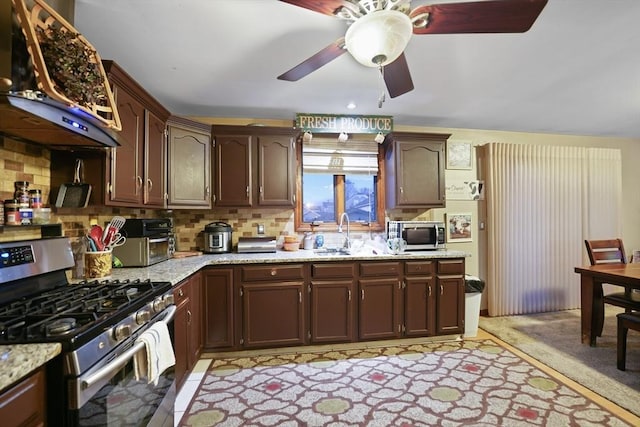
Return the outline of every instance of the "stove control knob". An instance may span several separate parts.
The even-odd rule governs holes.
[[[155,313],[159,313],[160,312],[166,307],[165,303],[162,298],[158,297],[153,301],[153,309]]]
[[[127,324],[123,324],[116,327],[114,333],[114,338],[119,341],[130,336],[131,336],[132,332],[131,325]]]
[[[175,303],[174,295],[172,294],[168,294],[164,296],[163,299],[165,303],[165,307],[167,306],[174,305]]]
[[[151,314],[149,310],[145,309],[144,309],[137,312],[135,317],[137,325],[142,325],[148,322],[151,318]]]

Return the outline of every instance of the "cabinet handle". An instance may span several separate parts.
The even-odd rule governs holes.
[[[404,192],[403,187],[400,187],[400,193],[403,194]]]
[[[351,301],[351,290],[348,290],[348,301]]]
[[[184,295],[184,293],[182,289],[181,288],[178,292],[178,296],[181,297],[185,296]]]
[[[438,285],[440,286],[440,295],[443,295],[443,289],[444,289],[442,285]]]
[[[147,191],[150,192],[151,192],[153,187],[153,183],[151,179],[149,177],[147,180],[147,187],[148,185]]]
[[[249,198],[250,187],[248,185],[246,188],[246,197]]]
[[[299,303],[302,303],[302,293],[303,292],[299,291]]]
[[[275,276],[277,274],[277,270],[276,269],[272,269],[270,272],[271,277],[272,276]]]
[[[205,188],[205,197],[208,198],[210,194],[210,188],[211,187],[207,186]]]
[[[190,326],[192,318],[192,314],[190,310],[187,310],[187,324],[189,324]]]
[[[142,177],[138,176],[137,175],[136,180],[138,188],[141,188],[143,185],[143,181]]]
[[[263,186],[260,186],[259,189],[260,194],[263,194],[264,190],[263,191]]]
[[[361,299],[364,300],[365,298],[365,296],[364,289],[361,289]]]
[[[428,285],[428,297],[431,297],[432,293],[432,290],[431,285]]]

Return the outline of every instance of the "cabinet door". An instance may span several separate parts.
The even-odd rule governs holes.
[[[202,284],[201,273],[197,272],[189,278],[189,298],[190,302],[187,314],[187,324],[189,333],[188,352],[188,369],[191,370],[198,360],[201,352],[203,342],[202,325]]]
[[[258,204],[265,206],[294,206],[294,186],[296,178],[295,173],[295,158],[294,139],[289,135],[267,135],[269,136],[258,136]]]
[[[0,419],[2,419],[2,425],[9,426],[17,426],[28,427],[43,426],[47,425],[46,420],[46,385],[45,374],[43,368],[39,368],[35,372],[12,387],[0,394]],[[57,424],[53,421],[52,425]]]
[[[304,282],[280,282],[279,283],[247,284],[242,285],[243,329],[243,344],[245,348],[278,346],[301,345],[305,343],[305,337]]]
[[[186,374],[189,368],[189,330],[188,325],[190,300],[189,300],[185,285],[178,285],[174,291],[174,296],[176,304],[176,310],[174,318],[174,332],[175,370],[176,382],[178,389],[186,377]]]
[[[354,300],[353,295],[354,284],[352,280],[319,281],[311,281],[311,339],[312,343],[331,342],[350,342],[354,340],[353,327]]]
[[[438,277],[437,283],[438,287],[436,296],[437,302],[437,335],[464,333],[464,320],[465,300],[464,279],[461,277]]]
[[[228,268],[223,269],[211,269],[207,270],[203,273],[204,279],[204,310],[205,348],[218,348],[233,347],[234,343],[233,336],[234,331],[233,324],[233,270]]]
[[[167,160],[167,150],[165,134],[165,123],[151,112],[146,110],[146,140],[144,146],[144,205],[161,208],[165,206],[166,184],[166,179],[165,175]]]
[[[252,151],[251,136],[243,135],[222,135],[216,137],[216,179],[215,206],[252,207]]]
[[[170,208],[188,207],[211,208],[211,137],[208,133],[170,123],[168,125],[168,141],[169,149],[168,172],[169,181],[168,204]]]
[[[397,154],[397,166],[396,173],[401,175],[396,184],[397,206],[442,206],[444,202],[444,143],[432,142],[423,142],[419,143],[398,141]]]
[[[367,279],[360,279],[359,284],[359,339],[364,340],[392,338],[397,338],[401,336],[401,327],[399,319],[400,301],[400,284],[397,277],[395,278]]]
[[[143,183],[142,172],[142,164],[145,133],[145,107],[124,89],[114,86],[114,95],[122,124],[121,139],[121,146],[110,149],[111,158],[109,196],[107,202],[115,202],[136,205],[142,203],[142,189]]]
[[[405,280],[405,309],[404,313],[405,317],[405,336],[426,336],[435,335],[435,282],[433,277],[407,277]]]

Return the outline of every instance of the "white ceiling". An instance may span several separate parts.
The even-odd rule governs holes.
[[[640,0],[550,0],[529,32],[518,34],[414,35],[405,52],[415,87],[413,91],[385,102],[380,110],[377,104],[382,88],[378,71],[360,65],[347,53],[297,82],[280,81],[275,78],[345,34],[346,22],[275,0],[75,0],[75,26],[96,48],[103,59],[113,59],[174,114],[189,116],[230,117],[294,120],[295,112],[392,115],[397,125],[517,131],[640,138]],[[427,3],[448,3],[452,0],[429,1],[413,0],[412,7]],[[357,104],[355,111],[345,108],[350,101]]]

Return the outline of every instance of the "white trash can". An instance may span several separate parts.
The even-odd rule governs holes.
[[[465,320],[464,337],[469,338],[477,336],[479,320],[482,291],[484,290],[485,284],[483,280],[477,277],[469,275],[465,275]]]
[[[468,338],[477,336],[482,292],[476,292],[474,293],[465,293],[465,320],[464,337]]]

